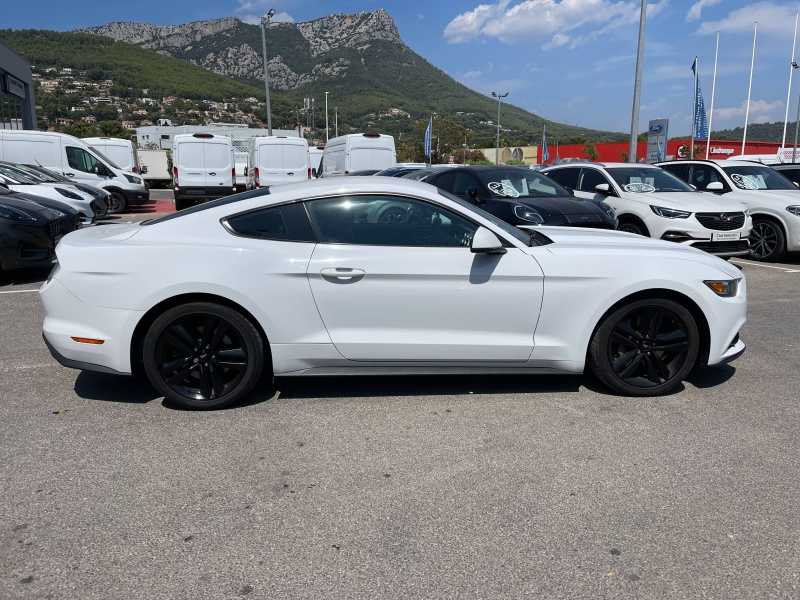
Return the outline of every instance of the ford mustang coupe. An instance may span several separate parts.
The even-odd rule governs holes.
[[[746,319],[746,285],[740,271],[718,258],[692,248],[622,232],[554,227],[516,228],[464,200],[427,184],[403,179],[347,177],[286,185],[236,195],[140,224],[98,226],[66,235],[57,247],[58,265],[40,291],[45,310],[44,339],[54,357],[65,366],[127,376],[142,369],[161,395],[186,408],[214,409],[240,400],[266,372],[267,376],[499,373],[582,373],[587,366],[601,381],[620,394],[643,396],[662,394],[677,385],[696,365],[716,365],[736,359],[745,349],[738,333]]]

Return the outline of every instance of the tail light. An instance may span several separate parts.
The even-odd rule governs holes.
[[[236,191],[236,172],[235,168],[236,167],[232,168],[232,186],[234,191]]]
[[[178,169],[177,167],[173,167],[173,182],[174,188],[178,188],[179,185],[178,180]]]
[[[311,179],[311,169],[309,166],[308,171],[308,179]]]
[[[136,166],[132,167],[132,173],[137,173],[138,171],[137,172],[137,167]]]
[[[346,175],[350,174],[349,173],[349,171],[345,170],[344,173]]]
[[[256,187],[260,187],[260,180],[259,169],[257,166],[254,171],[255,177],[255,185]]]

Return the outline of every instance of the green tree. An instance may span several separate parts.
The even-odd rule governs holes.
[[[71,125],[67,125],[63,127],[63,133],[80,138],[91,137],[98,137],[101,133],[99,129],[83,121],[79,121]]]
[[[587,141],[582,150],[582,154],[591,161],[595,161],[599,158],[599,154],[597,150],[594,142]]]
[[[127,131],[123,129],[121,122],[116,120],[107,120],[98,122],[98,127],[104,136],[125,139],[131,139]]]

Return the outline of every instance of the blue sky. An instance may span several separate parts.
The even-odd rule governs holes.
[[[187,0],[122,2],[39,0],[34,10],[29,3],[14,3],[4,7],[0,27],[69,29],[127,20],[165,25],[230,16],[251,20],[274,6],[284,20],[307,21],[336,12],[351,13],[385,8],[394,18],[404,41],[414,50],[464,84],[482,93],[511,92],[507,100],[552,120],[601,129],[629,131],[640,0],[505,0],[481,3],[474,0],[406,0],[399,2],[364,0]],[[693,84],[690,66],[696,54],[699,58],[700,77],[706,108],[710,109],[715,36],[720,29],[720,49],[713,129],[743,125],[755,20],[759,25],[750,113],[751,122],[784,120],[796,12],[800,12],[800,0],[649,0],[641,121],[643,130],[649,118],[670,118],[671,135],[689,134]],[[800,71],[795,79],[790,106],[790,120],[796,114],[800,82]],[[795,58],[800,64],[800,47]]]

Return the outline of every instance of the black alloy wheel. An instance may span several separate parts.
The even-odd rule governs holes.
[[[626,222],[618,225],[617,230],[634,234],[639,235],[645,237],[649,237],[648,233],[640,226],[633,222]]]
[[[117,214],[122,213],[126,209],[127,205],[126,201],[124,197],[121,193],[114,191],[110,192],[111,196],[111,206],[108,212],[111,214]]]
[[[759,219],[754,221],[750,236],[750,256],[753,260],[768,262],[774,262],[779,260],[787,254],[785,240],[782,228],[775,221],[764,219]]]
[[[590,345],[589,356],[590,367],[596,376],[609,387],[626,395],[651,396],[665,393],[682,381],[695,365],[699,351],[700,338],[697,326],[690,312],[680,304],[670,300],[654,298],[635,302],[621,308],[609,316],[597,330]]]
[[[249,321],[238,312],[225,306],[199,302],[179,306],[168,310],[153,323],[145,339],[144,358],[145,369],[152,384],[168,399],[186,408],[195,409],[208,409],[219,408],[239,400],[253,387],[260,376],[264,361],[263,343],[258,332]]]

